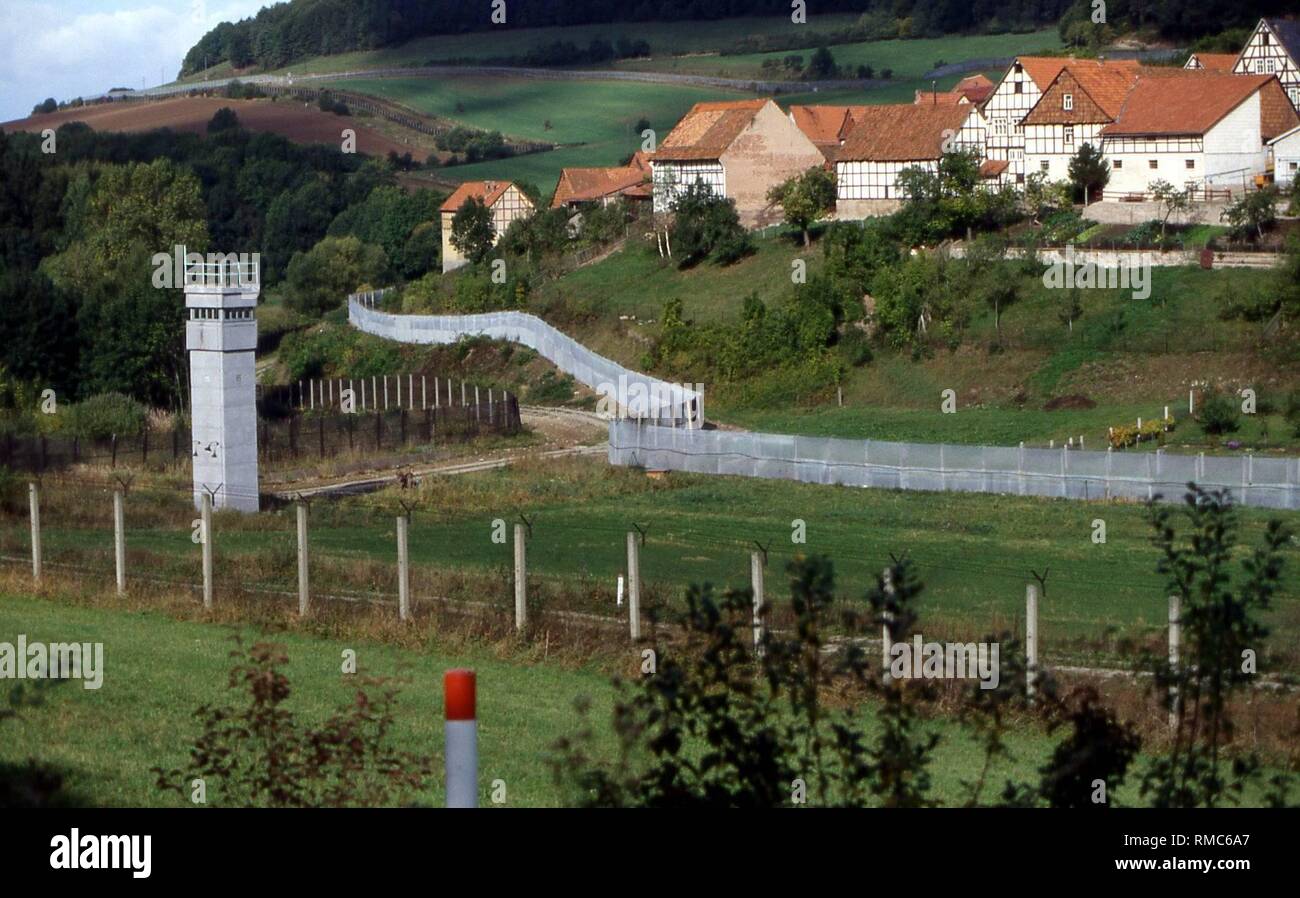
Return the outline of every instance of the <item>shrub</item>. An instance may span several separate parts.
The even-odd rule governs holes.
[[[1217,435],[1236,432],[1240,425],[1240,409],[1234,398],[1223,393],[1214,393],[1204,399],[1197,418],[1206,434]]]
[[[145,429],[148,412],[144,405],[132,398],[120,393],[102,393],[70,406],[65,411],[64,429],[68,434],[85,439],[106,439],[115,434],[119,436],[139,434]]]

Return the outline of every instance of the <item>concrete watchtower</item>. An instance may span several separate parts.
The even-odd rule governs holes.
[[[255,353],[257,343],[256,304],[260,289],[260,266],[255,255],[252,261],[235,261],[234,255],[219,261],[199,261],[196,253],[186,256],[184,276],[187,315],[186,344],[190,360],[193,483],[195,504],[199,508],[204,491],[214,494],[214,507],[253,512],[259,511]]]

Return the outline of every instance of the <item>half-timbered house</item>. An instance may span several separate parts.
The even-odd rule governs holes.
[[[1292,18],[1267,18],[1261,20],[1237,59],[1234,69],[1237,74],[1276,75],[1294,108],[1300,111],[1300,20]]]

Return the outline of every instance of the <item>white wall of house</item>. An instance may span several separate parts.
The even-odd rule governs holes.
[[[938,159],[914,161],[867,161],[839,162],[836,166],[838,200],[870,200],[899,199],[903,197],[898,188],[897,181],[899,173],[910,167],[918,167],[933,173],[938,169]]]
[[[1025,170],[1027,174],[1043,172],[1048,181],[1060,181],[1069,179],[1068,165],[1084,143],[1089,143],[1098,148],[1102,143],[1100,133],[1105,124],[1099,123],[1067,125],[1061,124],[1033,124],[1025,126]]]
[[[1278,185],[1284,188],[1293,184],[1300,173],[1300,128],[1296,128],[1275,140],[1272,145],[1272,149],[1274,165],[1275,181]]]
[[[1014,183],[1022,181],[1026,173],[1025,150],[1025,132],[1020,122],[1038,101],[1045,85],[1037,85],[1026,71],[1018,71],[1014,62],[984,106],[984,115],[987,121],[988,133],[985,152],[988,159],[1009,160],[1008,178]]]
[[[1152,182],[1163,180],[1178,187],[1188,186],[1241,189],[1266,170],[1269,150],[1260,137],[1260,93],[1256,92],[1201,136],[1146,138],[1108,137],[1103,140],[1103,151],[1112,168],[1106,193],[1147,193]]]
[[[1265,171],[1268,158],[1268,149],[1261,139],[1261,92],[1257,91],[1213,127],[1205,136],[1205,168],[1203,176],[1207,186],[1238,186]]]
[[[653,212],[664,213],[670,211],[673,201],[699,180],[708,185],[715,195],[727,197],[725,169],[720,161],[652,161]]]

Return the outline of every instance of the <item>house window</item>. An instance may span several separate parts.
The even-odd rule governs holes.
[[[1295,161],[1291,161],[1288,165],[1288,171],[1295,172],[1300,170],[1300,162]]]
[[[1023,82],[1018,81],[1014,83],[1014,94],[1023,94]]]
[[[1066,147],[1072,147],[1074,143],[1074,130],[1073,126],[1064,126],[1063,133],[1064,143]]]
[[[1275,60],[1270,58],[1265,60],[1265,73],[1271,74],[1275,72]]]
[[[1025,183],[1025,175],[1022,173],[1018,173],[1016,176],[1016,183],[1021,184]]]
[[[1114,170],[1123,170],[1123,160],[1117,159],[1113,161],[1112,166]]]
[[[1261,38],[1261,45],[1268,45],[1270,42],[1270,35],[1267,31],[1260,34]]]
[[[1073,99],[1073,95],[1068,93],[1063,95],[1063,109],[1067,111],[1073,110],[1074,106]]]
[[[1158,169],[1158,159],[1149,159],[1148,162],[1149,169],[1155,170]]]
[[[1254,67],[1256,74],[1262,74],[1264,71],[1264,61],[1256,59]]]
[[[1186,169],[1195,169],[1195,159],[1185,159],[1185,165]]]
[[[1288,89],[1288,95],[1293,105],[1300,107],[1300,87],[1293,87]]]
[[[1040,170],[1046,174],[1049,170],[1049,160],[1042,160],[1040,163]]]

